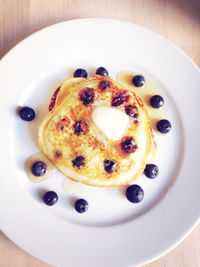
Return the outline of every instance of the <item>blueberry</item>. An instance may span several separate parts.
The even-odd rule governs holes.
[[[88,202],[84,199],[79,199],[75,202],[74,206],[76,211],[80,213],[83,213],[87,211],[88,207]]]
[[[161,133],[165,134],[169,132],[170,131],[172,127],[170,122],[168,121],[169,120],[163,119],[159,121],[158,121],[156,126],[158,131]]]
[[[97,67],[96,74],[106,76],[110,75],[109,74],[107,70],[108,69],[106,69],[103,67],[99,67],[98,69]]]
[[[83,104],[87,106],[88,104],[93,103],[95,94],[94,93],[94,89],[92,88],[87,87],[80,91],[79,96],[80,96],[80,100],[81,100]]]
[[[125,137],[121,143],[121,147],[124,152],[127,153],[132,153],[136,151],[137,147],[137,146],[133,137]]]
[[[122,105],[123,103],[128,101],[130,96],[129,97],[129,93],[125,90],[123,91],[118,95],[112,98],[112,100],[111,105],[116,107]]]
[[[150,105],[154,108],[159,108],[163,106],[164,102],[164,100],[162,96],[158,95],[155,95],[151,97],[150,101]]]
[[[38,176],[42,176],[46,173],[47,169],[47,168],[44,162],[40,161],[38,161],[32,164],[34,165],[31,166],[31,170],[33,174],[33,175]]]
[[[73,124],[74,132],[75,134],[79,136],[81,133],[84,134],[88,133],[89,129],[88,123],[85,121],[83,121],[79,120],[81,121],[77,121]]]
[[[32,121],[35,117],[35,111],[31,108],[27,106],[22,107],[19,111],[19,114],[22,120],[27,121]]]
[[[52,191],[49,191],[45,193],[43,197],[43,200],[46,205],[51,206],[55,205],[56,204],[58,200],[58,196],[56,192]]]
[[[145,81],[144,77],[141,75],[135,75],[132,80],[133,85],[137,87],[142,87],[144,85]]]
[[[129,201],[133,203],[138,203],[142,201],[144,196],[144,192],[142,188],[138,185],[134,184],[134,185],[129,186],[126,191],[126,196]]]
[[[75,77],[80,77],[87,78],[88,75],[86,70],[81,68],[80,68],[76,70],[75,71],[73,75]]]
[[[135,120],[137,120],[138,116],[138,108],[135,106],[131,105],[127,105],[126,107],[125,105],[125,111],[127,115],[128,115]]]
[[[108,160],[104,160],[104,168],[106,171],[106,172],[110,174],[110,173],[114,172],[116,167],[116,163],[114,161]]]
[[[76,167],[81,168],[79,167],[85,165],[85,161],[84,163],[85,159],[83,156],[78,156],[73,160],[72,161],[73,167]]]
[[[157,165],[153,164],[147,164],[145,168],[144,173],[147,177],[153,179],[157,177],[159,173],[159,169]]]
[[[102,91],[106,90],[106,89],[111,87],[111,85],[109,81],[101,81],[98,85],[101,90]]]
[[[60,151],[56,151],[55,154],[56,159],[57,158],[61,158],[62,157],[62,153]]]

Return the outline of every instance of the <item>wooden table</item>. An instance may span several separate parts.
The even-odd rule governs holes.
[[[119,19],[139,24],[151,29],[163,35],[172,41],[185,51],[194,61],[200,68],[200,0],[94,0],[12,0],[0,0],[0,58],[12,47],[28,35],[46,26],[59,22],[75,18],[92,17],[99,17]],[[144,266],[148,267],[200,267],[200,224],[179,246],[169,253],[152,263]],[[44,267],[51,266],[30,256],[7,239],[3,233],[0,234],[0,267]]]

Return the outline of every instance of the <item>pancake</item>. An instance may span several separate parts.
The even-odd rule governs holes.
[[[63,174],[72,179],[90,185],[107,187],[123,185],[131,182],[137,178],[143,171],[147,163],[150,163],[155,155],[155,143],[148,116],[145,108],[140,98],[136,96],[134,92],[123,87],[107,76],[95,75],[89,79],[81,78],[75,78],[66,80],[58,90],[53,100],[54,104],[50,111],[40,124],[38,135],[40,147],[42,151],[46,156]]]
[[[49,106],[49,111],[51,111],[55,106],[60,104],[63,100],[67,94],[70,88],[72,88],[78,84],[85,79],[83,78],[72,78],[64,81],[61,86],[58,87],[55,91],[51,99]]]

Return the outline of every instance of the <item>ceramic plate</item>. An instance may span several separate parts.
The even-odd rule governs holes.
[[[193,228],[198,223],[200,212],[200,200],[199,157],[200,145],[199,138],[200,126],[199,122],[200,72],[196,65],[181,51],[168,40],[153,32],[134,24],[108,19],[82,19],[64,22],[46,28],[28,37],[11,50],[0,62],[0,73],[1,95],[0,101],[1,113],[1,135],[0,226],[2,231],[19,246],[36,257],[53,265],[74,267],[87,266],[134,266],[146,263],[160,256],[179,243]],[[105,189],[81,185],[73,192],[66,192],[63,188],[63,181],[67,179],[57,170],[45,181],[36,184],[29,180],[24,169],[25,162],[32,155],[40,151],[37,141],[37,128],[41,120],[48,111],[48,103],[56,87],[65,79],[73,76],[73,71],[77,68],[85,68],[91,76],[100,65],[108,69],[111,77],[115,79],[118,72],[125,70],[141,73],[148,78],[161,90],[166,102],[166,115],[172,124],[172,130],[166,135],[155,134],[157,145],[157,155],[155,161],[161,171],[157,179],[148,179],[143,175],[134,182],[144,188],[144,200],[138,204],[129,203],[124,195],[125,187]],[[29,123],[22,121],[17,114],[18,107],[24,105],[32,106],[36,112],[36,119]],[[58,204],[49,208],[42,201],[42,194],[48,190],[55,190],[59,196]],[[73,201],[78,198],[86,198],[90,206],[86,213],[80,214],[73,209]]]

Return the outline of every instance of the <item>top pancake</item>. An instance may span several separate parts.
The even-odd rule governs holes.
[[[146,110],[140,98],[136,96],[134,92],[123,87],[107,76],[95,75],[90,79],[76,78],[66,80],[59,89],[54,98],[55,105],[52,105],[51,110],[41,123],[39,129],[39,143],[42,151],[53,164],[66,176],[74,180],[91,185],[98,186],[117,186],[129,183],[138,177],[143,171],[147,163],[150,163],[155,153],[155,141],[150,127],[149,120]],[[92,118],[92,113],[96,108],[105,107],[111,107],[126,113],[128,105],[134,107],[135,115],[131,117],[127,115],[129,119],[129,123],[123,137],[119,140],[114,140],[108,139],[104,133],[96,126]],[[109,161],[114,163],[114,169],[110,172],[106,171],[106,165]],[[126,140],[131,140],[131,147],[127,146]]]

